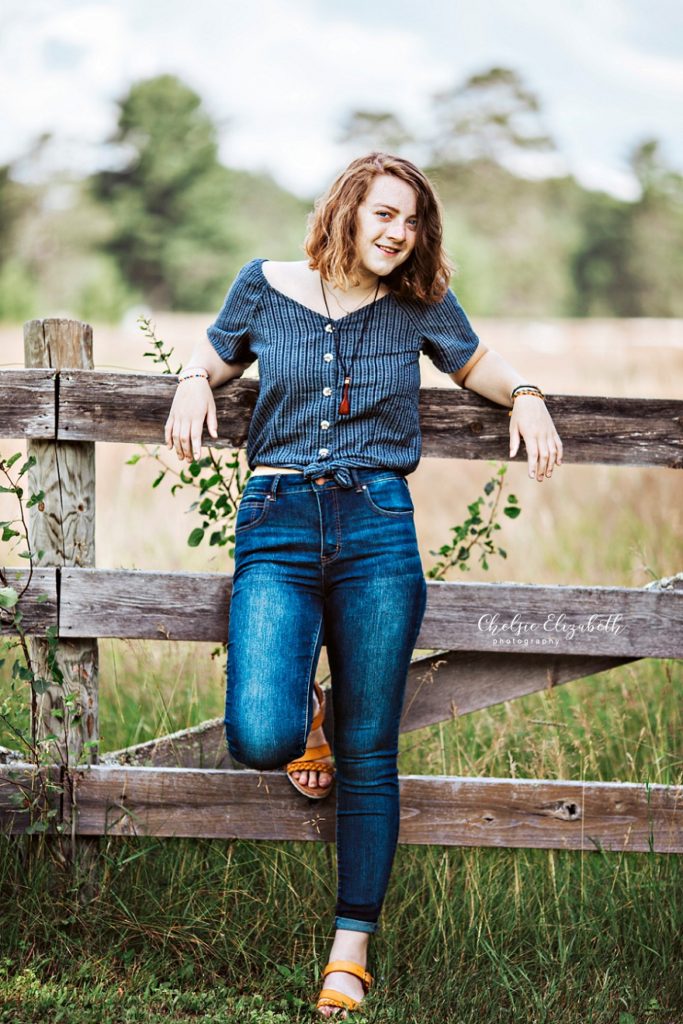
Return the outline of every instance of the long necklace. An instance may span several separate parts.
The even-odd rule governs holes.
[[[374,295],[372,302],[366,305],[360,334],[356,339],[348,365],[343,361],[335,338],[334,343],[336,354],[344,374],[344,387],[341,401],[338,408],[338,415],[350,415],[350,392],[351,378],[350,369],[358,346],[364,336],[368,320],[369,310],[373,316],[380,285],[380,278],[378,277]],[[328,318],[332,320],[323,283],[321,276],[320,280],[323,297]],[[326,328],[326,332],[334,334],[334,326],[331,322]]]
[[[362,306],[373,291],[371,287],[368,292],[363,296],[357,306],[350,309],[345,308],[334,293],[330,291],[330,293],[341,310],[347,315],[354,312]],[[324,283],[321,276],[321,284],[323,284],[323,291],[325,291]]]

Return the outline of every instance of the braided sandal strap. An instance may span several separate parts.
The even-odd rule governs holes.
[[[360,1004],[360,1002],[336,990],[324,988],[321,992],[316,1005],[316,1008],[327,1006],[346,1009],[352,1011],[356,1009]]]
[[[301,760],[292,762],[287,765],[287,772],[290,773],[297,771],[312,771],[323,772],[334,776],[336,772],[335,767],[326,762],[313,760],[309,761]]]

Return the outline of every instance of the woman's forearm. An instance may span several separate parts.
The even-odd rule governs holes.
[[[220,357],[211,343],[208,339],[203,339],[196,344],[188,361],[183,368],[187,369],[191,367],[204,367],[209,374],[209,384],[213,390],[230,380],[242,375],[248,364],[234,363],[227,363]]]
[[[475,364],[460,385],[474,391],[491,400],[508,408],[512,406],[510,393],[517,385],[530,382],[511,366],[494,350],[489,349]]]
[[[544,401],[539,401],[538,396],[518,394],[513,405],[510,392],[519,385],[532,382],[524,378],[495,351],[489,349],[474,365],[464,378],[456,383],[512,410],[510,421],[510,458],[515,456],[523,439],[526,449],[530,476],[540,481],[552,475],[553,467],[561,465],[563,452],[562,443]]]

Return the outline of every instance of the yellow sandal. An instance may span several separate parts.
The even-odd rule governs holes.
[[[334,781],[335,766],[319,759],[333,754],[327,742],[316,747],[307,748],[301,758],[289,762],[285,767],[288,777],[295,788],[304,795],[313,799],[322,799],[330,794]],[[323,789],[319,786],[315,788],[304,786],[293,777],[292,773],[296,771],[313,771],[329,773],[332,777],[329,786]],[[314,680],[314,686],[319,705],[310,727],[311,732],[322,725],[325,715],[325,695],[318,682]]]
[[[353,1011],[360,1006],[362,1000],[355,1000],[351,997],[334,989],[323,988],[318,998],[316,1009],[326,1006]],[[356,976],[362,981],[364,991],[367,995],[374,978],[360,965],[352,961],[339,960],[328,963],[323,971],[323,977],[336,971],[348,973]]]

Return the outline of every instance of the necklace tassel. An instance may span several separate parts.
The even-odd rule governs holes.
[[[335,341],[335,349],[340,366],[345,375],[342,398],[338,408],[338,416],[350,416],[350,395],[349,397],[351,379],[350,374],[346,370],[346,365],[342,358]],[[359,337],[356,339],[348,365],[351,366],[358,345],[362,343],[369,315],[372,322],[374,314],[377,297],[382,279],[378,276],[372,303],[366,306],[364,310],[363,320]],[[331,318],[325,287],[321,274],[320,281],[323,299],[328,317]],[[334,337],[334,328],[331,322],[324,329]],[[327,353],[326,358],[332,358],[332,353]]]
[[[341,401],[337,412],[341,415],[350,415],[350,401],[349,396],[350,376],[345,377],[344,388]]]

